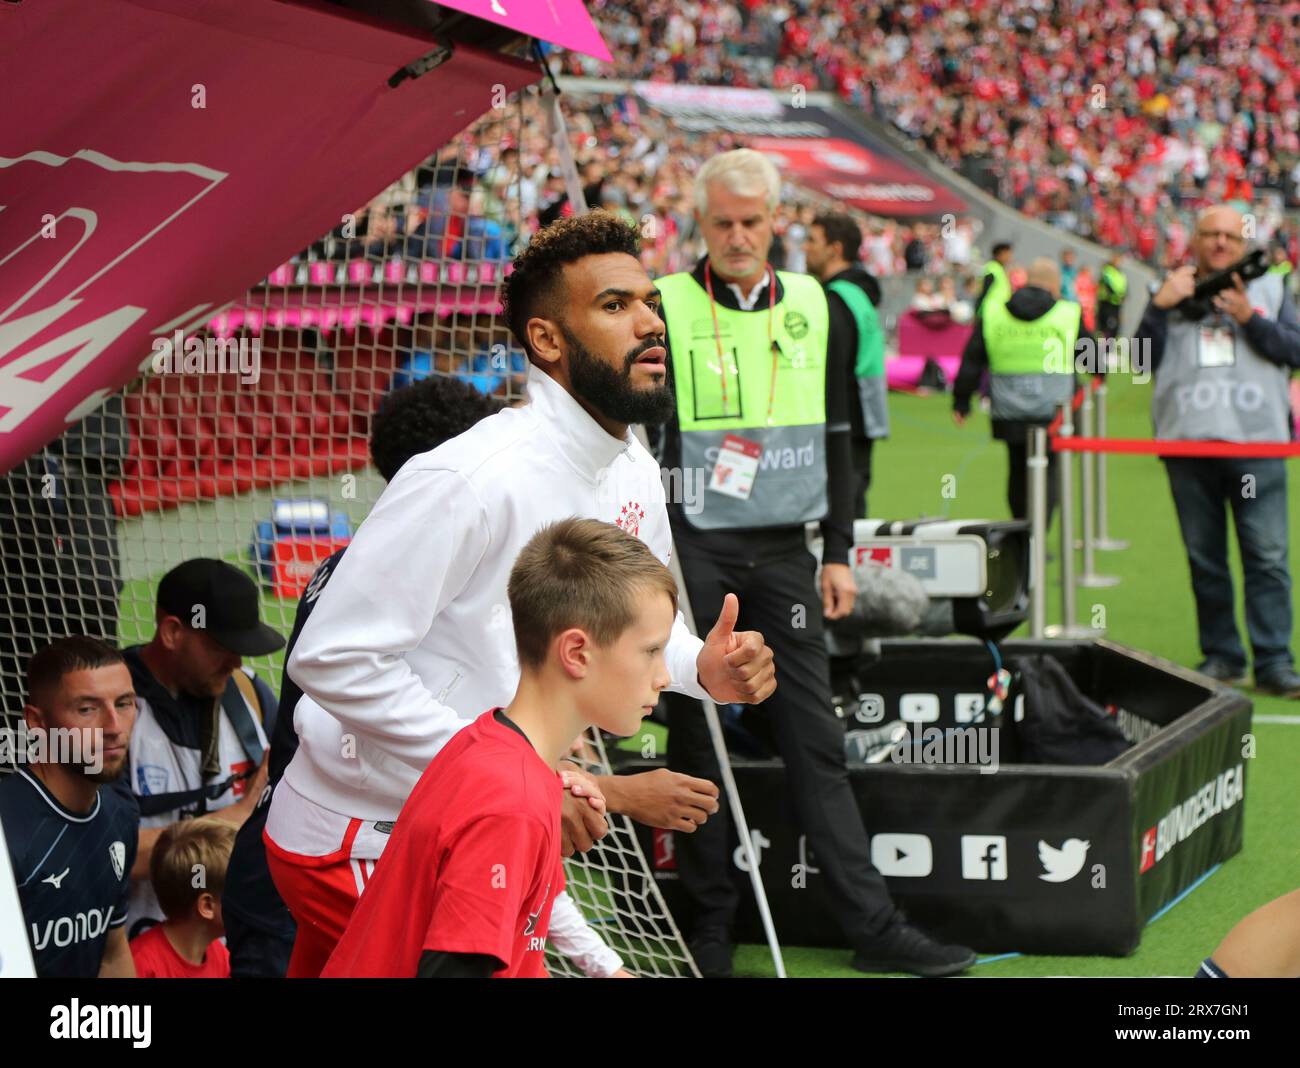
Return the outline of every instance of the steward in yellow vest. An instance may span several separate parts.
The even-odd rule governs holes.
[[[1026,284],[1004,304],[987,301],[965,348],[953,392],[953,416],[960,426],[970,411],[971,398],[988,372],[993,437],[1006,441],[1009,453],[1008,501],[1014,517],[1027,518],[1027,465],[1028,427],[1049,425],[1061,404],[1071,400],[1075,387],[1076,355],[1097,351],[1091,337],[1084,331],[1079,304],[1060,299],[1060,270],[1051,259],[1042,258],[1031,264]],[[1049,499],[1054,507],[1055,480],[1051,472],[1055,455],[1049,450]]]
[[[852,540],[853,486],[849,405],[858,399],[848,386],[856,354],[846,333],[829,314],[827,297],[818,278],[775,269],[769,261],[782,182],[772,160],[753,149],[737,149],[709,159],[695,176],[696,220],[709,252],[692,271],[658,279],[677,412],[666,427],[660,457],[676,556],[696,618],[720,620],[738,602],[737,626],[761,634],[771,649],[779,684],[768,698],[743,712],[743,727],[760,735],[786,768],[783,791],[794,816],[792,829],[815,856],[828,907],[858,971],[906,971],[927,976],[956,974],[975,962],[973,950],[938,942],[911,925],[893,905],[887,884],[872,860],[867,833],[845,767],[843,726],[834,712],[824,620],[842,619],[852,611],[857,587],[847,559]],[[730,976],[738,897],[725,806],[691,833],[675,835],[678,884],[688,903],[685,937],[704,977]],[[669,729],[668,768],[681,775],[717,782],[721,775],[699,702],[675,693],[664,697]],[[821,576],[805,539],[807,522],[820,522],[823,541]]]
[[[1011,262],[1012,246],[1005,242],[998,242],[993,246],[992,258],[983,265],[982,270],[983,286],[976,307],[976,315],[981,314],[986,303],[1004,303],[1012,296],[1012,288],[1007,270]]]
[[[691,270],[658,279],[670,355],[670,381],[676,394],[676,415],[664,429],[660,463],[669,470],[694,473],[703,486],[693,501],[668,501],[675,542],[736,559],[771,559],[805,552],[805,523],[820,522],[827,562],[847,563],[852,534],[854,480],[849,445],[849,405],[855,400],[845,387],[853,360],[849,339],[831,331],[825,292],[817,280],[807,275],[769,269],[744,307],[733,286],[714,273],[707,255]]]
[[[1097,332],[1100,336],[1111,338],[1119,334],[1120,314],[1127,292],[1127,278],[1121,270],[1122,253],[1116,252],[1101,269],[1097,294],[1096,319]]]

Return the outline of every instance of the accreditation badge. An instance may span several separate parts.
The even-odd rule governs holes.
[[[707,489],[742,500],[749,500],[757,472],[762,449],[758,442],[728,433],[722,443]]]
[[[1233,331],[1225,326],[1200,326],[1198,333],[1198,366],[1202,368],[1231,366],[1235,365],[1235,351]]]

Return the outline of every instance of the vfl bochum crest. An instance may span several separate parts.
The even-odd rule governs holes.
[[[125,859],[126,855],[124,843],[121,840],[112,842],[108,850],[115,874],[119,881],[123,879],[125,871]]]

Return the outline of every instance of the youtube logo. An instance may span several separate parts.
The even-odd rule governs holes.
[[[926,835],[911,833],[881,833],[873,836],[871,840],[871,857],[873,865],[886,877],[925,877],[931,874],[933,866],[932,843]]]
[[[1154,865],[1156,857],[1157,831],[1154,825],[1142,834],[1139,874],[1144,873]]]

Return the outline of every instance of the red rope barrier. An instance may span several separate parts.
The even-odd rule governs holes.
[[[1220,441],[1184,440],[1112,439],[1070,437],[1064,438],[1053,436],[1050,443],[1054,451],[1061,452],[1067,451],[1102,453],[1144,454],[1161,456],[1267,458],[1300,456],[1300,443],[1266,442],[1242,443]]]

